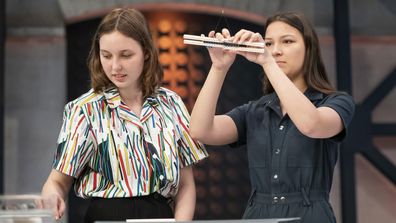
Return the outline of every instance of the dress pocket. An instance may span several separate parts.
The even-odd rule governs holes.
[[[290,167],[308,167],[308,168],[316,166],[317,160],[320,153],[320,140],[307,137],[301,133],[299,131],[294,125],[288,132],[288,134],[284,144],[286,151],[288,151],[287,158],[287,166]]]
[[[267,150],[269,149],[267,147],[259,138],[256,137],[252,138],[248,138],[247,149],[248,158],[249,162],[249,167],[252,168],[261,168],[266,167],[267,159],[268,161],[269,157],[267,154],[269,154]]]

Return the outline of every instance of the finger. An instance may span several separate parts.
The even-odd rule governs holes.
[[[209,32],[208,37],[209,37],[213,38],[215,35],[215,30],[214,32],[213,30]]]
[[[43,200],[41,197],[40,199],[36,199],[34,200],[35,206],[39,209],[43,209],[44,207]]]
[[[246,57],[247,53],[245,52],[240,51],[236,51],[236,54],[240,55],[244,57]]]
[[[246,42],[251,41],[252,35],[253,37],[253,32],[249,31],[245,31],[241,36],[239,41],[240,43],[242,42]]]
[[[66,208],[65,203],[64,201],[60,199],[61,200],[58,200],[55,208],[56,216],[57,219],[60,219],[62,217],[64,213]]]
[[[223,36],[228,39],[231,37],[229,30],[225,28],[223,28],[222,31]]]
[[[62,217],[61,216],[60,212],[57,206],[53,208],[53,215],[56,220],[58,220]]]
[[[219,40],[223,40],[224,38],[224,36],[220,33],[218,31],[215,35],[215,37]]]
[[[63,202],[59,208],[58,213],[59,218],[61,218],[64,214],[65,210],[65,206]]]
[[[261,43],[263,40],[263,39],[260,33],[257,32],[253,34],[251,40],[256,42],[260,41]]]
[[[234,43],[238,42],[242,34],[243,35],[244,34],[246,30],[242,29],[236,33],[233,38],[233,43]]]

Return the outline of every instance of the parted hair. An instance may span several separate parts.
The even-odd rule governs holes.
[[[150,32],[149,27],[145,18],[140,12],[134,9],[126,8],[116,8],[107,14],[101,21],[94,35],[88,58],[88,67],[90,72],[91,82],[91,86],[95,92],[101,92],[110,87],[115,86],[107,77],[102,67],[100,60],[100,48],[99,41],[102,36],[117,31],[128,37],[132,38],[140,44],[144,54],[145,59],[142,73],[139,80],[142,89],[143,97],[146,98],[154,93],[160,86],[163,76],[163,70],[159,61],[159,56],[158,51],[155,45]]]
[[[267,19],[264,28],[264,38],[268,27],[272,23],[278,21],[283,22],[297,29],[302,35],[304,40],[305,46],[305,56],[304,60],[303,69],[304,78],[308,88],[312,88],[318,91],[323,93],[328,94],[332,93],[336,91],[329,81],[321,56],[319,43],[317,35],[313,27],[309,21],[302,14],[291,12],[285,12],[281,13],[278,13],[272,16]],[[273,92],[274,90],[267,77],[265,76],[263,81],[264,93],[268,94]]]

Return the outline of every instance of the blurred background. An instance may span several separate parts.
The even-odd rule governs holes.
[[[38,194],[50,171],[58,134],[61,126],[64,104],[89,90],[89,77],[86,62],[92,36],[102,16],[115,7],[133,7],[143,12],[149,22],[152,33],[160,52],[160,59],[165,71],[164,86],[176,91],[183,99],[190,112],[211,64],[206,51],[203,47],[185,46],[182,41],[182,34],[206,34],[211,30],[227,27],[234,33],[242,28],[262,33],[265,18],[279,11],[296,11],[304,13],[314,25],[319,36],[323,58],[332,83],[339,89],[351,93],[357,105],[357,110],[346,141],[341,145],[339,161],[335,171],[331,200],[338,222],[351,223],[393,222],[396,217],[396,64],[396,1],[392,0],[200,0],[179,0],[175,1],[159,0],[0,0],[0,194]],[[195,219],[239,219],[242,215],[250,190],[245,147],[231,149],[231,147],[208,147],[210,157],[194,168],[197,187],[197,206]],[[261,82],[263,75],[261,68],[238,57],[226,79],[218,104],[217,113],[225,113],[234,107],[258,98],[262,95]],[[79,223],[87,202],[70,194],[68,214],[62,221]]]

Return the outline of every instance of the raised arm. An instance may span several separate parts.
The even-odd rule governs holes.
[[[212,60],[212,64],[206,80],[195,103],[191,116],[190,127],[190,133],[192,137],[206,144],[217,145],[227,144],[236,141],[238,136],[236,127],[232,119],[225,115],[215,115],[217,101],[227,72],[234,61],[236,56],[234,52],[232,52],[218,48],[208,48],[209,54]],[[209,33],[209,37],[215,37],[219,39],[230,38],[230,34],[227,29],[223,29],[221,34],[220,32],[215,34],[213,30]]]
[[[329,107],[315,107],[307,97],[303,93],[304,84],[298,81],[294,81],[294,84],[278,65],[276,58],[280,53],[279,46],[275,46],[275,42],[270,44],[266,44],[267,46],[265,53],[261,54],[254,53],[238,52],[242,56],[251,61],[261,65],[271,84],[278,96],[280,100],[283,112],[287,113],[300,132],[309,137],[316,138],[328,138],[337,134],[343,130],[344,126],[339,114],[333,109]],[[248,41],[252,42],[265,42],[259,33],[254,33],[247,30],[240,30],[234,37],[233,42],[240,42]],[[283,44],[293,44],[288,42],[287,42]]]
[[[53,169],[50,174],[42,189],[42,197],[48,202],[50,202],[54,209],[54,216],[56,220],[60,219],[63,215],[65,211],[66,207],[65,201],[73,181],[73,177],[64,174],[57,171]]]
[[[300,132],[309,137],[314,138],[329,138],[336,135],[343,130],[344,126],[340,116],[335,110],[329,107],[315,107],[312,103],[290,80],[283,72],[276,63],[275,60],[262,65],[264,70],[283,105],[283,108]]]

